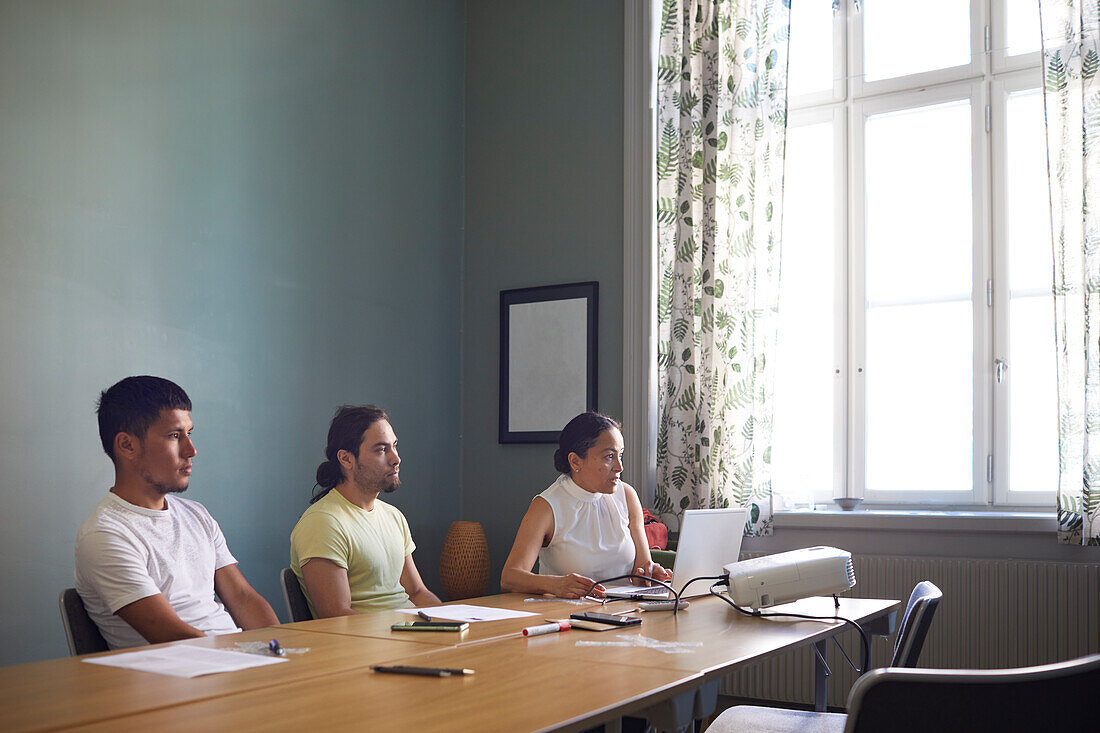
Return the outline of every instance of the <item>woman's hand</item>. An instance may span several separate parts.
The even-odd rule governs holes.
[[[591,595],[595,597],[602,597],[605,590],[604,586],[597,584],[591,579],[576,573],[558,576],[556,580],[558,586],[553,595],[568,599],[576,599]]]
[[[666,582],[670,581],[672,577],[672,573],[656,562],[650,561],[647,566],[634,568],[633,575],[642,575]],[[651,586],[655,584],[635,578],[631,581],[633,584]]]

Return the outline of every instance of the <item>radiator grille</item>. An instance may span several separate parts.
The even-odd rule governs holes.
[[[856,582],[850,596],[907,599],[917,581],[930,580],[938,586],[944,595],[925,642],[919,663],[921,667],[964,668],[1001,668],[1042,664],[1100,652],[1100,565],[1000,560],[858,556],[853,557]],[[813,652],[807,647],[747,667],[728,676],[721,687],[722,694],[746,698],[808,704],[813,702]],[[827,660],[834,674],[829,678],[828,705],[843,707],[855,675],[831,643]],[[872,645],[874,667],[887,665],[892,653],[893,638],[874,637]],[[854,659],[858,649],[858,638],[853,630],[838,637]],[[741,558],[756,557],[763,553],[752,553]]]

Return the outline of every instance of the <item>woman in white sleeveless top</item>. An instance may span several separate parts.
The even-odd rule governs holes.
[[[580,598],[590,591],[601,596],[605,588],[594,581],[633,573],[668,581],[672,573],[652,561],[643,527],[642,509],[635,489],[621,480],[624,442],[617,421],[598,413],[588,412],[577,416],[563,429],[554,458],[555,466],[561,475],[549,488],[534,498],[521,524],[500,578],[503,591],[550,594],[565,598]],[[539,562],[539,574],[530,572],[537,558]]]

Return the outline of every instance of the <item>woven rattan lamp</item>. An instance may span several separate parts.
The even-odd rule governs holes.
[[[485,594],[489,572],[489,555],[486,538],[481,524],[473,521],[457,521],[452,523],[446,534],[442,549],[440,565],[440,577],[443,591],[449,601],[481,596]]]

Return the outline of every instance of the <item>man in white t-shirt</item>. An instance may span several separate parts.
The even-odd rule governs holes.
[[[112,649],[264,627],[280,623],[269,603],[248,584],[227,546],[218,524],[200,503],[175,496],[187,489],[196,451],[191,439],[191,402],[182,388],[167,380],[150,376],[127,377],[101,394],[97,411],[101,442],[115,466],[115,484],[77,532],[75,584],[88,612]]]

